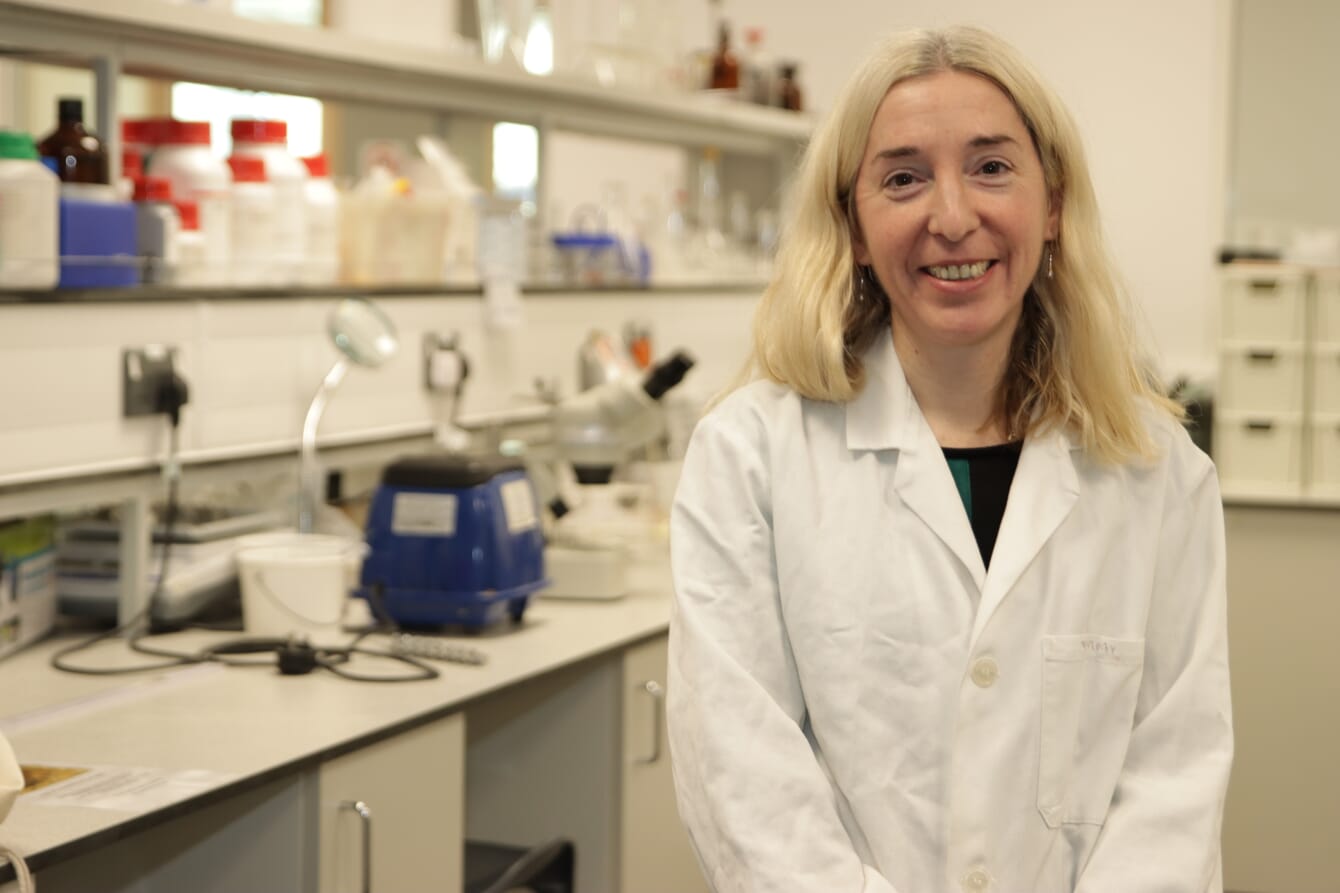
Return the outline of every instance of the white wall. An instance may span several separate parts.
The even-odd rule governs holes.
[[[1340,56],[1334,48],[1340,36],[1340,6],[1331,0],[1237,0],[1238,16],[1236,35],[1229,210],[1239,242],[1273,243],[1285,248],[1294,225],[1340,227],[1340,179],[1334,175],[1336,149],[1340,141],[1340,116],[1336,115],[1335,89],[1340,80]]]
[[[24,384],[9,389],[0,430],[0,485],[145,466],[166,447],[161,420],[121,418],[121,348],[160,342],[178,348],[178,367],[191,388],[191,402],[183,414],[182,449],[186,461],[228,457],[261,449],[295,451],[306,407],[337,353],[325,334],[325,319],[332,299],[270,299],[128,303],[0,304],[0,381]],[[629,319],[649,323],[657,358],[684,347],[699,361],[673,395],[680,404],[702,403],[732,380],[746,354],[752,294],[652,294],[541,296],[525,299],[526,325],[518,330],[491,331],[485,327],[479,298],[387,297],[376,300],[397,325],[403,349],[388,365],[376,370],[352,369],[330,403],[321,427],[322,437],[384,434],[424,425],[435,417],[435,401],[423,387],[423,335],[458,333],[473,370],[462,411],[467,415],[517,404],[538,378],[555,379],[565,395],[576,390],[578,348],[592,327],[617,335]]]

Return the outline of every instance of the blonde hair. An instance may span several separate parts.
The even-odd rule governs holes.
[[[810,141],[791,191],[790,216],[780,242],[774,274],[755,312],[752,355],[746,376],[762,375],[812,399],[842,403],[853,398],[864,385],[863,352],[891,323],[888,298],[870,278],[864,284],[852,250],[856,222],[852,192],[877,108],[889,90],[905,79],[947,70],[975,73],[995,83],[1015,105],[1040,157],[1049,194],[1060,209],[1059,233],[1051,258],[1029,288],[997,406],[1012,437],[1059,427],[1068,429],[1088,454],[1113,463],[1156,453],[1145,423],[1145,407],[1151,404],[1178,418],[1181,408],[1161,393],[1151,364],[1138,347],[1133,317],[1104,246],[1098,209],[1078,133],[1066,110],[1015,49],[980,28],[960,27],[899,33],[886,40],[852,78],[829,116]]]

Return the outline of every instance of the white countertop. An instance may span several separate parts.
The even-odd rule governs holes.
[[[303,676],[281,677],[273,668],[202,665],[134,676],[102,677],[67,674],[48,667],[50,654],[71,639],[44,642],[0,662],[0,726],[22,763],[69,767],[102,766],[212,770],[231,778],[194,797],[163,808],[131,812],[26,803],[22,795],[3,827],[5,843],[27,857],[33,869],[56,863],[192,808],[197,808],[314,761],[451,712],[484,695],[662,633],[667,629],[671,604],[668,572],[664,564],[639,567],[631,594],[611,601],[532,598],[521,625],[506,632],[488,631],[464,640],[487,655],[483,666],[432,662],[442,675],[430,681],[383,684],[350,681],[321,670]],[[151,660],[111,641],[78,657],[83,664],[102,666]],[[188,632],[152,639],[160,647],[187,650],[239,634]],[[347,665],[358,672],[379,672],[379,663]],[[369,647],[385,646],[384,637],[368,638]],[[388,664],[387,673],[403,673],[401,666]]]

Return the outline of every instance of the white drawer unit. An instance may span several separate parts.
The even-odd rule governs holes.
[[[1214,451],[1223,490],[1256,495],[1300,495],[1302,482],[1302,417],[1295,414],[1259,414],[1220,412],[1216,420],[1214,434]]]
[[[1311,387],[1310,412],[1320,415],[1340,415],[1340,344],[1316,345],[1310,356]]]
[[[1340,497],[1340,413],[1314,416],[1310,426],[1310,453],[1308,487],[1310,495]]]
[[[1225,272],[1223,283],[1222,335],[1227,340],[1250,340],[1256,342],[1281,342],[1292,343],[1304,341],[1307,330],[1306,301],[1308,278],[1304,271],[1253,265],[1244,265],[1241,269],[1231,268]]]
[[[1221,357],[1219,405],[1224,410],[1254,413],[1296,413],[1304,411],[1304,371],[1302,346],[1294,344],[1257,344],[1228,344],[1223,347]]]
[[[1312,326],[1313,340],[1319,344],[1340,344],[1340,271],[1328,271],[1316,274],[1314,291],[1315,311]]]

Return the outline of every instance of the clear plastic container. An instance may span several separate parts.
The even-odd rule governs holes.
[[[49,289],[55,286],[59,277],[58,177],[40,161],[33,139],[27,134],[0,130],[0,289]]]
[[[277,281],[283,283],[301,282],[307,259],[307,208],[306,189],[309,173],[307,166],[287,150],[287,123],[279,120],[235,119],[231,124],[234,157],[253,157],[264,161],[266,175],[276,197],[272,250]]]
[[[233,173],[232,214],[233,219],[232,252],[233,284],[247,286],[268,286],[287,281],[285,264],[281,262],[282,255],[277,249],[277,225],[279,205],[275,188],[268,180],[266,166],[262,159],[252,156],[231,156],[228,161]]]
[[[324,154],[301,159],[308,169],[309,177],[305,185],[307,241],[306,246],[306,260],[302,272],[302,282],[311,285],[323,285],[335,283],[339,276],[340,254],[339,232],[340,220],[340,195],[329,175],[328,162]]]
[[[178,199],[194,201],[198,206],[199,229],[204,241],[204,284],[221,285],[228,283],[230,270],[232,221],[229,207],[232,178],[228,165],[210,151],[210,122],[180,121],[162,121],[160,141],[147,160],[146,173],[153,176],[163,176],[171,181],[173,195]]]

